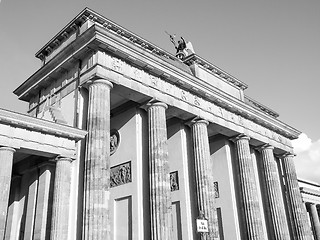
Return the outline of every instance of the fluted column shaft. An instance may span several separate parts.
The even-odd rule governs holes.
[[[318,213],[316,206],[316,204],[311,203],[310,206],[312,220],[315,231],[316,236],[316,240],[320,240],[320,223]]]
[[[209,235],[203,235],[201,239],[210,239],[210,240],[219,238],[217,218],[217,214],[216,209],[213,182],[213,178],[212,171],[210,167],[210,154],[208,133],[207,128],[208,122],[204,120],[195,120],[191,122],[192,135],[193,139],[193,146],[195,169],[196,184],[197,196],[198,214],[202,214],[208,219]]]
[[[110,175],[110,89],[112,88],[112,84],[108,81],[104,79],[99,79],[91,82],[89,86],[89,98],[87,124],[87,149],[85,162],[84,185],[84,202],[84,240],[97,240],[104,239],[109,240],[111,227],[109,215]]]
[[[172,232],[171,210],[172,208],[171,204],[170,171],[168,159],[167,134],[165,111],[167,107],[166,104],[159,102],[152,102],[147,105],[148,109],[149,145],[149,163],[150,185],[150,196],[151,218],[151,240],[171,240]]]
[[[312,234],[310,229],[308,225],[308,220],[307,213],[304,207],[298,183],[297,176],[293,159],[294,155],[290,154],[282,158],[282,163],[284,176],[286,187],[286,192],[288,203],[289,211],[291,216],[292,228],[294,239],[299,240],[307,240],[311,239]]]
[[[71,166],[72,158],[56,158],[56,167],[54,183],[53,195],[52,214],[51,229],[50,240],[68,240],[69,211],[70,196],[71,174]]]
[[[283,201],[281,188],[277,165],[273,152],[273,147],[269,145],[266,145],[260,148],[261,154],[261,162],[264,179],[266,194],[267,210],[269,218],[270,226],[269,232],[271,239],[278,240],[290,240],[290,235],[286,217],[284,202]]]
[[[35,240],[41,240],[48,239],[49,234],[51,230],[49,218],[52,218],[52,206],[53,200],[52,202],[54,191],[54,171],[54,165],[51,161],[47,161],[38,167],[39,173],[37,187],[36,207],[34,223],[33,238]],[[71,173],[69,171],[69,176]],[[66,184],[70,184],[69,182]]]
[[[250,138],[244,135],[240,135],[234,139],[238,161],[239,173],[240,192],[242,213],[244,216],[244,231],[245,239],[252,240],[257,240],[264,239],[262,217],[258,198],[258,194],[255,177],[254,170],[253,160],[250,153],[249,140]]]
[[[13,160],[13,155],[15,151],[13,148],[7,147],[0,147],[0,193],[1,191],[0,198],[0,240],[4,239],[5,230],[7,214],[8,205],[10,190],[11,176],[12,172]]]

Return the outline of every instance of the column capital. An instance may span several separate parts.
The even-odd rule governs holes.
[[[56,162],[61,161],[67,161],[71,162],[75,160],[74,159],[70,157],[60,156],[58,156],[54,159],[52,160]]]
[[[165,103],[155,99],[153,99],[149,101],[145,104],[145,108],[148,109],[151,107],[156,106],[160,106],[165,108],[166,110],[168,107],[169,106]]]
[[[297,156],[295,155],[297,154],[288,152],[280,155],[279,154],[279,158],[283,159],[284,158],[290,157],[293,158]]]
[[[15,152],[17,151],[14,149],[15,148],[5,146],[1,146],[3,147],[0,147],[0,151],[10,151],[14,153]]]
[[[186,125],[190,126],[190,127],[195,124],[202,124],[209,125],[209,121],[208,121],[204,119],[199,117],[196,117],[186,122]]]
[[[262,151],[268,149],[269,149],[273,150],[275,148],[273,146],[267,143],[265,144],[264,144],[260,146],[256,147],[257,150],[261,152]]]
[[[85,82],[82,86],[88,89],[89,89],[90,86],[98,84],[102,84],[107,85],[110,89],[113,88],[113,85],[111,81],[105,78],[92,78]]]
[[[230,139],[231,141],[236,142],[240,140],[248,140],[249,142],[250,138],[248,135],[241,133],[242,134],[238,134],[238,135],[231,138]]]

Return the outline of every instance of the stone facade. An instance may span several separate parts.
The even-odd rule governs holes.
[[[245,95],[246,84],[192,52],[185,51],[174,56],[95,12],[86,8],[35,55],[42,61],[42,67],[13,92],[22,100],[29,102],[28,116],[0,110],[0,160],[3,166],[0,172],[2,196],[0,203],[0,239],[66,239],[70,240],[89,239],[144,240],[241,239],[311,239],[312,233],[307,221],[308,215],[301,197],[293,161],[293,149],[290,141],[297,138],[300,132],[279,120],[279,114]],[[316,209],[313,204],[310,208],[316,235],[320,224],[316,217]],[[205,232],[199,232],[196,219],[200,219],[209,224]]]

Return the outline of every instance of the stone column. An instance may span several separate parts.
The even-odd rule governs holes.
[[[151,224],[151,240],[167,240],[172,239],[172,227],[171,214],[172,208],[170,182],[170,171],[168,159],[167,134],[165,110],[167,109],[167,105],[161,102],[154,101],[147,104],[149,137],[149,157],[150,191]]]
[[[291,216],[292,228],[294,239],[299,240],[307,240],[311,239],[312,234],[310,229],[308,225],[307,213],[303,205],[302,197],[300,191],[298,183],[297,176],[293,159],[294,155],[292,154],[286,154],[282,159],[282,165],[286,188],[286,194],[288,203],[289,211]]]
[[[261,212],[258,197],[258,193],[254,171],[253,160],[251,156],[249,142],[249,137],[241,134],[232,140],[235,142],[238,164],[240,191],[240,203],[241,211],[243,215],[244,225],[243,224],[244,229],[243,233],[244,235],[243,239],[253,240],[257,240],[264,239],[263,226]]]
[[[282,196],[282,192],[279,177],[277,165],[273,152],[273,147],[269,145],[264,145],[259,149],[261,153],[261,163],[266,193],[266,210],[268,214],[268,219],[270,224],[268,232],[269,232],[271,239],[278,240],[290,240],[290,235],[287,221],[286,216],[284,202]]]
[[[19,175],[13,175],[11,178],[11,182],[9,202],[10,205],[8,206],[7,215],[5,232],[5,236],[4,239],[7,240],[14,239],[18,239],[18,235],[17,237],[19,231],[17,231],[18,227],[19,209],[20,194],[21,188],[20,190],[21,182],[21,176]]]
[[[13,162],[13,155],[15,151],[13,148],[7,147],[0,147],[0,193],[1,191],[0,198],[0,240],[4,239],[7,214],[8,205],[10,190],[11,178]]]
[[[318,214],[316,206],[316,204],[312,203],[311,202],[310,207],[311,216],[314,228],[316,237],[316,240],[320,240],[320,223]]]
[[[38,170],[39,174],[38,179],[38,185],[36,201],[36,207],[34,223],[33,229],[33,240],[41,240],[48,239],[51,230],[50,227],[50,220],[52,217],[52,204],[54,188],[54,165],[53,161],[48,161],[38,166]]]
[[[202,235],[203,239],[218,239],[219,237],[217,217],[217,213],[215,204],[215,200],[213,182],[213,178],[212,171],[210,165],[210,154],[208,133],[207,129],[208,121],[199,119],[191,121],[191,126],[193,141],[193,147],[195,168],[196,186],[197,195],[198,215],[202,214],[208,219],[209,233],[208,235]]]
[[[99,79],[90,82],[89,89],[89,98],[87,124],[87,128],[88,132],[87,137],[87,143],[84,176],[84,224],[83,231],[84,240],[110,239],[110,233],[111,229],[109,216],[110,162],[110,91],[112,87],[112,83],[104,79]]]
[[[70,158],[59,157],[55,159],[56,163],[55,177],[54,182],[53,197],[52,212],[51,225],[51,229],[50,240],[68,240],[69,211],[70,196],[71,174],[71,165],[72,159]]]

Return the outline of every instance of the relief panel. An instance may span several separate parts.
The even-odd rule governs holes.
[[[170,175],[170,185],[171,191],[175,191],[179,190],[179,182],[178,175],[178,171],[174,171],[176,172],[171,172]]]
[[[131,162],[127,162],[116,166],[111,167],[110,172],[110,188],[122,185],[127,183],[132,182],[131,171]]]

